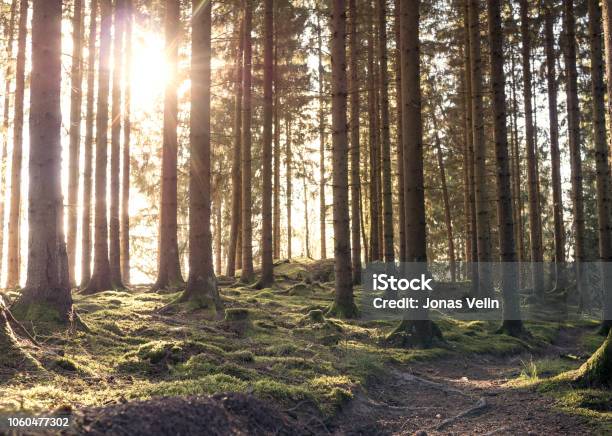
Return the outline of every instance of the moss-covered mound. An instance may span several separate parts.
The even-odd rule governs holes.
[[[612,330],[610,330],[606,339],[593,355],[577,370],[574,382],[584,386],[605,386],[612,387]]]
[[[37,367],[39,363],[23,348],[10,325],[8,319],[10,316],[2,297],[0,295],[0,350],[3,350],[0,354],[0,370],[12,370],[31,369]]]

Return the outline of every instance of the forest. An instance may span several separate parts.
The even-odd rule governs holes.
[[[185,435],[425,435],[612,434],[612,0],[0,0],[0,404],[0,434]]]

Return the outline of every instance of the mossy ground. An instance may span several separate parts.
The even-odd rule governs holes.
[[[481,321],[461,321],[445,318],[437,321],[446,342],[430,349],[391,348],[385,342],[385,337],[396,326],[394,321],[341,320],[329,317],[326,312],[333,301],[333,290],[326,282],[312,281],[311,292],[291,295],[286,291],[297,283],[308,283],[313,279],[310,270],[300,265],[283,263],[277,266],[277,280],[272,288],[257,290],[239,284],[219,290],[229,315],[224,319],[209,319],[197,310],[186,310],[180,313],[160,314],[158,310],[177,298],[179,294],[160,294],[148,292],[148,286],[133,286],[130,291],[108,291],[89,296],[75,295],[75,305],[90,331],[67,331],[36,337],[56,354],[38,357],[45,369],[34,372],[22,372],[10,378],[0,378],[0,412],[22,410],[42,412],[64,406],[105,405],[116,401],[164,396],[210,394],[227,391],[250,392],[264,399],[274,400],[283,407],[292,407],[303,401],[328,417],[362,388],[384,374],[387,366],[452,355],[477,353],[501,355],[515,354],[549,343],[556,333],[559,324],[527,324],[533,336],[526,340],[495,333],[498,324]]]

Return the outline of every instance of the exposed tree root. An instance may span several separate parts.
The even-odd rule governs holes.
[[[573,382],[583,386],[608,386],[612,387],[612,330],[610,330],[607,337],[603,343],[598,349],[576,372]]]
[[[489,406],[485,398],[481,396],[475,405],[465,410],[453,417],[446,419],[435,428],[439,431],[452,424],[462,418],[475,416],[483,412]]]

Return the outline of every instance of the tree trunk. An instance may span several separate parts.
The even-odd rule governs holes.
[[[23,139],[25,76],[27,26],[28,6],[29,0],[21,0],[20,5],[18,36],[18,48],[16,66],[16,79],[14,113],[14,131],[11,170],[11,184],[8,226],[8,244],[7,287],[12,288],[20,286],[20,270],[21,264],[20,241],[21,181],[22,177]]]
[[[602,0],[603,10],[604,35],[605,49],[605,56],[607,92],[607,110],[609,119],[612,119],[612,0]],[[608,305],[604,310],[604,323],[602,331],[603,332],[610,329],[612,322],[612,307],[609,306],[612,304],[612,300],[609,296],[607,299]]]
[[[215,201],[215,220],[214,218],[215,226],[214,242],[215,250],[215,265],[217,274],[222,274],[222,230],[223,202],[223,198],[221,190],[221,182],[220,177],[217,177],[214,193]]]
[[[549,110],[549,129],[551,161],[551,176],[553,199],[554,240],[555,256],[555,287],[559,289],[565,286],[563,270],[565,261],[565,232],[563,218],[562,187],[561,185],[559,139],[557,95],[556,58],[554,44],[554,15],[552,2],[547,2],[544,12],[546,64]]]
[[[81,283],[80,288],[85,288],[89,283],[91,276],[91,196],[92,189],[93,153],[94,110],[95,94],[95,73],[97,24],[96,19],[98,4],[98,0],[92,0],[90,7],[90,15],[88,45],[87,101],[86,126],[84,145],[83,195],[83,211],[81,227],[82,231],[81,252]]]
[[[483,93],[482,63],[481,54],[479,11],[479,2],[475,0],[469,0],[470,55],[472,92],[472,122],[474,157],[474,173],[477,245],[478,261],[478,279],[479,295],[488,297],[492,291],[491,271],[488,264],[491,260],[491,249],[490,222],[487,193],[488,179],[486,172],[486,144],[484,126]]]
[[[32,65],[30,110],[29,195],[28,223],[29,233],[27,278],[26,287],[13,307],[15,315],[27,320],[38,321],[51,319],[55,322],[65,323],[72,319],[72,304],[67,271],[68,265],[65,241],[63,235],[61,217],[62,200],[61,187],[61,34],[62,6],[61,0],[34,1],[32,27]]]
[[[370,221],[370,262],[382,260],[379,255],[380,251],[379,224],[379,188],[378,184],[380,168],[378,164],[379,150],[376,99],[375,60],[374,56],[375,30],[374,22],[372,18],[373,11],[370,2],[368,2],[368,26],[367,59],[368,82],[367,89],[368,111],[369,155],[370,173],[369,171]]]
[[[324,68],[322,62],[322,27],[319,16],[317,16],[317,33],[318,55],[318,70],[319,92],[319,157],[320,161],[319,165],[320,169],[319,194],[320,208],[320,255],[321,259],[326,259],[326,214],[325,191],[325,119],[323,103],[324,99]]]
[[[131,128],[131,70],[132,48],[133,6],[132,0],[124,0],[126,9],[125,26],[125,67],[126,71],[125,76],[124,122],[124,139],[122,161],[122,184],[121,205],[120,252],[121,276],[125,285],[130,284],[130,275],[129,232],[130,228],[129,213],[130,173],[130,150]]]
[[[67,248],[69,267],[69,277],[71,288],[76,285],[75,275],[77,230],[79,170],[81,127],[82,83],[82,37],[84,30],[83,21],[82,0],[74,0],[72,24],[73,36],[73,42],[71,76],[71,97],[69,139],[69,170],[68,193],[68,217]]]
[[[402,139],[402,115],[401,92],[401,66],[399,61],[401,54],[400,55],[399,43],[396,46],[395,78],[396,86],[396,121],[397,141],[396,145],[397,151],[398,192],[399,217],[398,221],[399,247],[399,255],[400,261],[404,261],[406,256],[405,224],[405,218],[404,195],[402,187],[404,186],[403,154]],[[400,41],[400,20],[399,16],[400,4],[400,0],[394,0],[394,34],[396,41]]]
[[[3,265],[3,260],[5,209],[5,194],[7,189],[6,176],[6,166],[8,159],[8,144],[10,108],[11,83],[13,71],[13,45],[15,20],[17,5],[17,0],[12,0],[11,5],[9,22],[4,32],[7,39],[7,63],[5,77],[5,88],[3,118],[3,137],[0,167],[0,265]]]
[[[123,40],[125,24],[125,0],[115,0],[114,16],[113,65],[112,107],[111,128],[111,150],[110,175],[110,209],[109,232],[109,258],[112,288],[123,288],[121,273],[120,244],[120,182],[119,178],[120,174],[121,140],[121,125],[122,105],[121,101],[122,95],[121,84],[123,69]]]
[[[502,277],[501,287],[503,302],[503,331],[515,336],[523,333],[523,327],[520,315],[520,304],[518,288],[514,234],[514,225],[512,211],[512,200],[506,117],[506,106],[505,83],[503,60],[503,33],[501,21],[501,9],[500,0],[488,0],[488,26],[490,53],[491,77],[490,83],[493,106],[495,152],[496,162],[498,231]]]
[[[280,258],[281,234],[281,222],[280,183],[281,154],[280,139],[280,119],[279,115],[280,93],[280,81],[277,56],[278,44],[278,35],[276,30],[274,37],[274,72],[273,76],[274,94],[273,120],[274,130],[273,138],[274,174],[274,178],[273,207],[274,211],[273,220],[273,256],[276,260]]]
[[[252,62],[252,41],[251,37],[252,25],[252,0],[244,0],[245,11],[244,22],[244,57],[243,80],[243,106],[242,129],[242,193],[241,202],[242,212],[241,216],[242,224],[242,262],[241,281],[246,282],[253,280],[254,276],[252,253],[252,224],[251,220],[252,212],[252,185],[252,171],[251,167],[252,163],[251,150],[252,134],[251,130],[252,116],[251,100],[252,100],[251,78]]]
[[[292,147],[291,142],[292,138],[291,133],[291,120],[288,115],[286,119],[286,187],[287,231],[287,258],[292,259],[292,181]]]
[[[228,249],[227,264],[227,268],[226,273],[228,277],[234,277],[236,268],[236,258],[242,258],[237,255],[238,242],[241,222],[241,193],[242,189],[241,166],[242,106],[242,95],[243,91],[242,86],[243,65],[244,23],[239,20],[237,26],[238,47],[236,53],[235,76],[234,116],[233,137],[232,166],[231,172],[232,182],[232,208],[230,228],[230,241]]]
[[[93,272],[90,280],[83,292],[88,294],[106,290],[111,288],[109,257],[108,258],[107,197],[106,187],[107,181],[107,156],[108,146],[107,142],[110,69],[110,55],[112,15],[110,0],[99,0],[101,21],[100,26],[100,42],[96,125],[95,188],[95,210],[94,225],[95,229],[94,246],[94,261]]]
[[[273,0],[264,0],[264,54],[263,83],[264,89],[263,118],[262,176],[263,180],[262,193],[262,235],[261,252],[262,266],[261,277],[257,285],[260,288],[268,287],[274,282],[273,271],[272,198],[272,153],[273,93],[273,52],[274,48],[273,39]]]
[[[333,315],[349,318],[356,317],[357,311],[353,297],[350,238],[348,195],[348,148],[347,125],[347,86],[346,63],[346,5],[344,0],[334,0],[332,5],[331,22],[331,28],[332,38],[331,42],[332,78],[331,82],[332,110],[332,158],[334,245],[335,271],[335,300],[329,311]]]
[[[189,190],[189,276],[185,290],[179,301],[193,300],[201,307],[218,311],[222,310],[222,304],[219,296],[212,257],[211,208],[211,114],[210,106],[211,98],[211,2],[206,3],[202,8],[200,0],[192,0],[192,8],[193,18],[192,22],[191,91],[190,139],[191,143]]]
[[[385,262],[394,262],[395,258],[394,253],[394,240],[393,217],[391,162],[391,152],[389,122],[389,104],[388,87],[389,83],[387,65],[387,47],[386,18],[387,13],[386,0],[378,0],[378,21],[379,57],[380,73],[379,77],[380,95],[380,109],[382,129],[382,188],[383,210],[383,223],[384,257]]]
[[[529,5],[527,0],[520,0],[522,51],[523,83],[524,110],[525,116],[525,131],[527,155],[527,162],[529,218],[531,262],[532,284],[535,295],[540,297],[543,291],[543,281],[541,235],[539,197],[539,181],[537,169],[536,144],[535,146],[532,100],[532,79],[530,59],[531,49],[529,18]]]
[[[164,117],[162,159],[160,224],[158,263],[158,277],[153,289],[157,290],[182,286],[183,282],[180,266],[177,236],[177,155],[178,151],[177,128],[178,105],[177,100],[178,41],[180,33],[180,4],[173,0],[166,0],[165,23],[166,53],[169,69],[169,79],[166,83],[164,102]]]
[[[360,107],[358,61],[357,20],[357,15],[356,0],[349,0],[349,67],[350,71],[349,80],[350,104],[350,141],[351,179],[350,191],[351,199],[351,234],[352,262],[353,284],[358,285],[361,281],[361,253],[360,230],[360,133]]]
[[[609,330],[612,320],[612,276],[609,270],[612,259],[612,250],[610,214],[610,171],[606,133],[605,106],[604,98],[605,93],[602,46],[602,31],[601,24],[602,16],[599,2],[595,0],[588,0],[589,29],[591,52],[591,84],[593,111],[593,137],[595,149],[597,203],[599,254],[602,265],[602,281],[604,309],[603,318],[604,330]]]
[[[585,295],[584,290],[582,264],[585,260],[585,223],[584,214],[582,162],[580,146],[580,115],[577,83],[575,18],[574,13],[573,0],[564,0],[564,32],[566,39],[565,56],[566,78],[566,94],[568,117],[568,134],[570,154],[570,163],[572,187],[573,215],[575,240],[574,255],[576,266],[576,282],[582,308]]]

